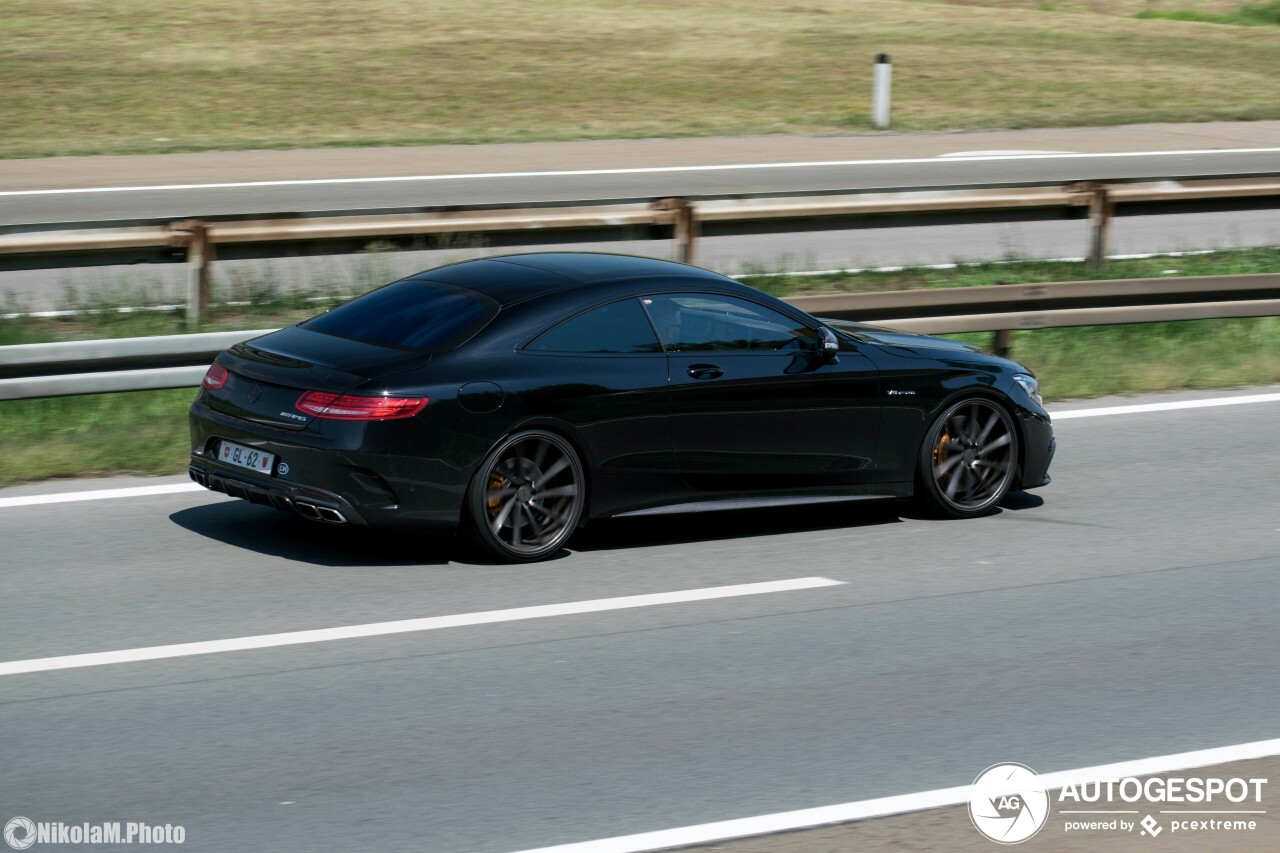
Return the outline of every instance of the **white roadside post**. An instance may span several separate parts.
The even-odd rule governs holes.
[[[877,54],[874,69],[872,121],[877,128],[883,128],[889,125],[892,67],[889,54]]]

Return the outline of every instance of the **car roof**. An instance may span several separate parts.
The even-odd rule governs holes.
[[[412,277],[416,280],[442,282],[470,289],[489,297],[500,305],[506,305],[565,289],[623,279],[700,278],[721,283],[731,281],[708,270],[669,261],[616,254],[580,252],[545,252],[501,256],[462,262],[424,272]]]

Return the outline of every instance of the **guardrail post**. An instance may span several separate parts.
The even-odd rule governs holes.
[[[1072,185],[1071,192],[1087,195],[1087,203],[1089,207],[1090,228],[1089,248],[1087,259],[1087,266],[1094,271],[1104,269],[1107,260],[1110,222],[1114,215],[1115,205],[1107,186],[1090,181]]]
[[[1010,357],[1011,349],[1011,330],[1007,329],[1002,329],[994,331],[993,344],[992,349],[994,354],[1000,357],[1006,358]],[[1007,285],[1006,281],[997,281],[996,285]]]
[[[186,242],[187,253],[186,258],[187,285],[186,290],[186,323],[189,328],[197,328],[209,311],[211,282],[211,265],[213,258],[213,247],[209,240],[208,225],[198,220],[189,220],[178,224],[176,228],[190,235]]]
[[[1094,190],[1090,204],[1091,237],[1090,242],[1090,260],[1089,265],[1092,269],[1099,270],[1105,266],[1107,258],[1109,238],[1109,226],[1114,213],[1114,204],[1106,187],[1100,186]]]
[[[699,235],[699,228],[694,205],[685,199],[678,198],[662,199],[654,204],[655,210],[670,213],[674,231],[675,251],[676,259],[682,263],[691,264],[695,263],[696,251],[696,242]]]

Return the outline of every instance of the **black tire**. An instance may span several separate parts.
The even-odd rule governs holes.
[[[586,485],[582,463],[571,444],[558,434],[541,430],[528,430],[511,435],[499,442],[475,471],[467,493],[464,529],[468,539],[488,554],[507,562],[532,562],[544,559],[560,549],[578,527],[585,503]]]
[[[1016,428],[1008,411],[996,401],[983,397],[971,397],[950,405],[933,423],[926,433],[920,449],[917,470],[917,498],[927,511],[951,518],[970,518],[989,513],[1010,491],[1018,466],[1018,438]]]

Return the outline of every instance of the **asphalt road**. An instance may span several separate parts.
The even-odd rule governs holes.
[[[964,784],[993,762],[1019,760],[1043,772],[1272,738],[1280,727],[1280,637],[1273,626],[1280,601],[1280,489],[1273,435],[1280,402],[1059,420],[1059,451],[1050,488],[1012,498],[1000,513],[974,521],[927,521],[868,505],[599,524],[559,559],[526,568],[468,563],[446,541],[326,528],[204,492],[0,508],[0,660],[8,661],[817,576],[846,582],[840,586],[0,677],[0,815],[64,822],[131,820],[184,825],[189,849],[511,851]],[[79,482],[4,490],[0,498],[111,485]]]
[[[982,132],[625,140],[428,147],[226,152],[124,157],[68,157],[0,162],[0,224],[414,206],[753,192],[788,192],[818,189],[962,185],[984,183],[1210,175],[1274,171],[1280,166],[1280,122],[1270,121]],[[135,189],[178,185],[184,189]]]
[[[951,186],[991,183],[1232,174],[1280,170],[1280,121],[993,132],[646,140],[378,149],[230,152],[149,156],[0,161],[0,225],[417,206],[814,190],[840,188]],[[823,269],[994,260],[1012,256],[1037,258],[1080,257],[1087,252],[1086,224],[1082,219],[1013,223],[898,227],[702,238],[697,262],[730,275],[755,269]],[[22,311],[69,308],[63,289],[118,292],[117,302],[182,302],[186,275],[180,264],[0,272],[0,295],[11,294]],[[1119,255],[1280,244],[1280,210],[1118,218],[1110,250]],[[369,260],[348,256],[218,262],[214,282],[273,279],[286,288],[305,288],[321,277],[352,275]],[[450,244],[441,249],[379,257],[375,263],[399,275],[494,251]],[[584,249],[672,257],[670,241],[634,241],[536,247],[540,249]]]
[[[1102,159],[1089,158],[972,160],[964,158],[905,163],[862,161],[858,164],[748,168],[725,171],[693,171],[541,176],[461,177],[444,181],[263,186],[27,196],[0,196],[0,225],[34,222],[91,221],[142,218],[178,218],[243,213],[293,212],[469,204],[511,204],[582,199],[638,198],[752,192],[800,192],[816,190],[952,186],[995,183],[1062,182],[1140,177],[1199,176],[1275,171],[1280,167],[1280,153],[1272,152],[1159,156],[1139,155]]]

